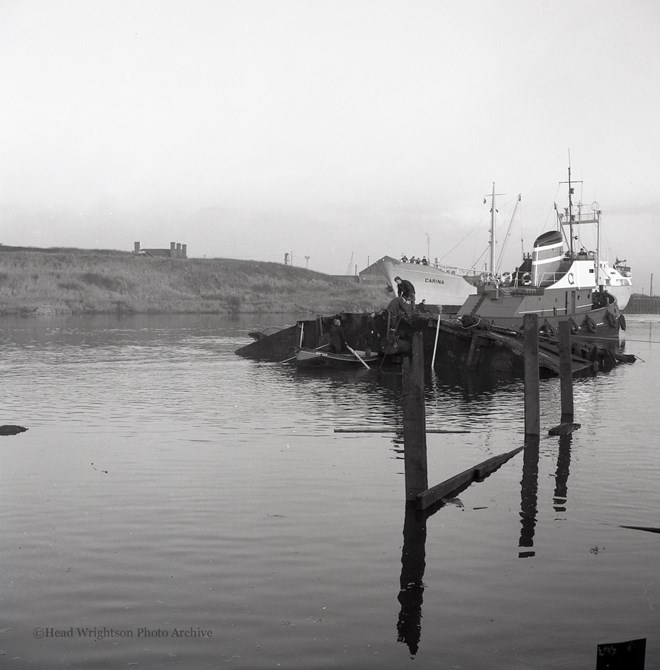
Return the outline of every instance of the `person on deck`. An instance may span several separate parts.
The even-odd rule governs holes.
[[[410,301],[411,305],[414,306],[415,300],[415,290],[414,286],[410,281],[401,279],[398,275],[394,280],[397,285],[398,289],[398,296],[402,297],[406,300]]]
[[[346,343],[345,335],[339,319],[334,319],[333,324],[330,330],[330,339],[329,352],[342,353]]]

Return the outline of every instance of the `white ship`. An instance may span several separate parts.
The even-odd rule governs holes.
[[[380,268],[392,290],[397,293],[396,277],[410,281],[415,289],[415,300],[418,305],[424,299],[427,305],[454,306],[460,306],[464,303],[468,296],[477,292],[476,283],[479,275],[476,271],[436,264],[424,264],[386,258],[379,261]],[[470,283],[466,278],[473,278],[474,283]]]
[[[624,310],[629,301],[633,291],[631,267],[627,265],[625,260],[617,260],[612,267],[605,261],[600,262],[599,283],[608,292],[616,298],[620,310]]]
[[[599,258],[601,211],[597,202],[585,207],[580,203],[574,205],[572,199],[574,188],[569,165],[568,177],[568,206],[561,212],[557,209],[558,230],[549,231],[536,238],[532,254],[523,255],[522,263],[511,273],[498,274],[491,270],[478,288],[478,294],[469,298],[458,312],[458,317],[465,327],[482,322],[517,333],[522,328],[524,315],[538,314],[540,327],[548,334],[554,335],[561,321],[570,320],[573,336],[587,338],[610,337],[625,329],[625,320],[621,310],[629,300],[632,283],[629,270],[624,261],[617,261],[614,268]],[[583,240],[578,228],[588,226],[596,230],[596,250],[575,249],[576,241]],[[491,268],[493,268],[495,189],[493,185],[491,212]],[[617,302],[620,294],[623,303]]]
[[[495,220],[495,188],[493,184],[491,212],[490,272],[481,273],[476,270],[429,263],[411,262],[404,258],[398,261],[388,257],[381,259],[378,264],[389,285],[396,295],[397,289],[395,277],[410,281],[415,288],[416,304],[425,299],[427,305],[462,306],[469,296],[477,293],[477,287],[489,281],[501,282],[501,275],[495,272],[494,244]],[[613,266],[599,258],[600,244],[600,209],[597,202],[589,206],[590,211],[584,213],[585,205],[578,203],[575,210],[566,208],[562,214],[557,209],[557,229],[561,231],[564,226],[571,224],[590,223],[595,224],[597,234],[596,251],[584,252],[584,256],[596,261],[595,286],[610,294],[616,299],[619,310],[624,310],[629,301],[632,293],[632,272],[625,260],[616,260]],[[582,252],[573,252],[573,239],[569,240],[570,254],[575,254],[575,259],[582,259]]]

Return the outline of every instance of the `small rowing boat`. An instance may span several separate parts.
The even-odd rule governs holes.
[[[314,367],[348,368],[378,361],[379,356],[377,353],[367,353],[363,351],[355,351],[355,354],[346,352],[340,353],[316,350],[304,348],[299,348],[296,353],[296,362],[297,366]]]

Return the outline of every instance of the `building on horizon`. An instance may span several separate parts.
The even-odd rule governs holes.
[[[142,255],[155,257],[174,258],[178,258],[183,259],[187,258],[187,244],[178,243],[174,242],[170,242],[170,247],[158,249],[156,248],[141,248],[141,242],[137,240],[134,244],[134,248],[133,253],[137,255]]]

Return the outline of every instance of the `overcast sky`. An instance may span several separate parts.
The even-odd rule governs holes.
[[[189,255],[279,261],[290,251],[295,264],[326,272],[345,273],[351,259],[361,269],[383,255],[426,254],[460,265],[484,264],[490,214],[482,198],[497,182],[499,254],[518,192],[523,194],[504,256],[511,267],[540,233],[554,226],[553,202],[564,205],[569,149],[578,196],[586,203],[598,202],[603,212],[603,251],[632,263],[637,289],[647,291],[651,271],[660,283],[660,8],[658,0],[323,0],[0,0],[0,243],[132,249],[135,239],[148,247],[165,247],[171,240],[188,243]]]

